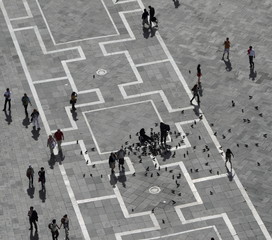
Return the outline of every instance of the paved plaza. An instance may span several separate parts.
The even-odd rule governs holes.
[[[271,175],[272,137],[272,67],[272,28],[271,21],[272,1],[226,0],[195,1],[181,0],[0,0],[0,90],[3,106],[6,87],[11,89],[11,111],[2,111],[0,117],[1,136],[0,141],[0,240],[48,240],[52,238],[48,224],[55,218],[59,225],[63,215],[67,213],[70,221],[69,240],[142,240],[146,239],[193,240],[272,240],[272,179]],[[160,149],[154,152],[151,146],[141,146],[139,142],[139,130],[144,128],[148,136],[157,136],[160,131],[160,122],[168,123],[171,129],[167,138],[168,150]],[[25,114],[21,99],[26,92],[32,104],[28,109],[30,114],[35,107],[40,113],[40,130],[35,129]],[[111,173],[108,161],[110,153],[118,151],[122,146],[126,151],[124,169],[119,170],[116,163],[115,173]],[[63,130],[62,154],[55,149],[53,158],[47,145],[48,135],[55,133],[57,129]],[[144,9],[150,5],[155,8],[158,27],[143,28],[141,16]],[[202,73],[199,106],[195,100],[190,105],[190,100],[193,96],[191,89],[197,82],[197,64],[201,64]],[[28,211],[31,205],[35,208],[39,216],[37,232],[29,231]],[[247,53],[250,44],[256,50],[255,68],[250,68]],[[25,173],[30,164],[34,170],[34,187],[30,187]],[[43,190],[38,180],[38,172],[41,167],[45,168],[46,183]],[[231,43],[229,59],[223,59],[224,41],[228,37]],[[77,111],[71,111],[70,98],[72,92],[78,93]],[[225,165],[225,153],[228,148],[233,152],[232,169],[229,163]],[[65,231],[61,227],[59,239],[64,239]]]

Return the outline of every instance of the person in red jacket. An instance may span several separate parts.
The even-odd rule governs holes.
[[[61,151],[62,151],[61,146],[62,140],[64,140],[64,136],[63,132],[59,129],[55,132],[54,137],[56,140],[58,146],[58,150]]]

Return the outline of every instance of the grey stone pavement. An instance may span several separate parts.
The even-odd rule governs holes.
[[[0,151],[0,240],[46,240],[52,237],[47,225],[55,217],[59,223],[62,216],[67,213],[70,219],[70,239],[86,240],[115,239],[180,239],[185,240],[236,239],[271,239],[272,229],[271,127],[272,123],[271,98],[271,68],[272,36],[271,17],[272,3],[268,0],[260,1],[208,0],[204,1],[122,0],[80,0],[0,0],[0,92],[4,103],[3,93],[8,86],[12,92],[12,110],[0,115],[1,140]],[[149,148],[139,148],[137,132],[144,126],[148,135],[159,133],[159,121],[167,122],[172,129],[167,141],[172,151],[159,154],[149,154]],[[25,118],[21,98],[26,91],[34,105],[28,110],[39,109],[42,124],[39,132],[33,130],[30,121]],[[56,151],[55,159],[50,159],[50,152],[46,145],[48,135],[58,128],[62,129],[65,136],[62,158]],[[125,170],[111,174],[108,165],[109,152],[118,150],[122,146],[127,150]],[[159,27],[143,31],[141,20],[142,9],[150,5],[155,7]],[[190,106],[191,89],[197,80],[196,68],[199,63],[202,69],[202,87],[200,109],[195,102]],[[38,233],[30,232],[27,213],[30,206],[34,206],[39,216]],[[223,43],[227,36],[231,39],[230,61],[222,61]],[[46,190],[42,191],[36,175],[41,166],[46,168]],[[234,154],[232,172],[228,172],[230,166],[225,167],[224,152],[229,147]],[[256,54],[254,71],[249,68],[247,53],[250,44],[254,47]],[[29,188],[25,170],[31,164],[35,171],[34,188]],[[78,93],[77,112],[70,112],[69,100],[72,90]],[[64,229],[60,229],[60,239],[64,239]]]

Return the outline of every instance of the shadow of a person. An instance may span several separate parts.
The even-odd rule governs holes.
[[[39,238],[38,231],[35,231],[33,236],[33,230],[31,230],[30,233],[30,240],[39,240]]]
[[[125,183],[127,180],[125,173],[125,169],[122,169],[119,174],[118,179],[119,182],[123,184],[121,185],[125,188],[126,188],[126,184]]]
[[[232,168],[230,172],[229,168],[225,165],[227,172],[227,176],[228,174],[229,181],[232,181],[234,176],[232,173]]]
[[[151,29],[150,33],[150,37],[154,37],[156,33],[157,29],[158,31],[157,27],[152,27],[149,29]]]
[[[36,128],[34,129],[33,127],[32,131],[31,131],[33,136],[32,137],[33,139],[37,141],[39,136],[40,136],[40,132],[39,134],[40,130],[41,129],[36,130]]]
[[[59,150],[58,155],[55,156],[56,162],[58,162],[61,166],[62,162],[63,160],[64,162],[65,156],[63,154],[62,150]]]
[[[24,128],[28,128],[28,126],[29,126],[31,122],[30,123],[29,118],[27,115],[27,117],[23,119],[22,124],[24,126],[26,127]]]
[[[257,71],[254,71],[254,67],[252,68],[250,68],[249,80],[250,79],[252,79],[253,82],[256,78],[257,76]]]
[[[175,8],[178,8],[180,5],[179,0],[173,0]]]
[[[43,189],[39,190],[39,198],[43,201],[41,202],[45,202],[46,198],[46,188],[44,187]]]
[[[56,158],[54,154],[51,154],[50,159],[49,158],[48,163],[50,167],[50,169],[54,169],[54,166],[56,162]]]
[[[203,90],[201,82],[199,82],[199,94],[201,98],[203,95],[203,91],[205,90]]]
[[[149,38],[150,32],[148,27],[147,29],[144,25],[143,27],[143,37],[147,39]]]
[[[229,58],[227,62],[224,58],[223,60],[226,66],[225,68],[227,72],[228,70],[230,72],[232,70],[232,66],[230,61]]]
[[[78,115],[76,111],[75,110],[71,110],[71,113],[74,121],[77,121],[78,120],[77,115]]]
[[[199,109],[201,107],[199,105],[191,104],[195,107],[194,108],[193,110],[197,117],[198,116],[200,115]]]
[[[32,200],[33,197],[34,199],[35,187],[30,186],[27,190],[27,192],[29,196]]]
[[[115,186],[117,183],[117,178],[115,174],[116,173],[111,173],[110,178],[110,183],[113,187],[114,189],[115,187]]]
[[[10,125],[12,121],[11,111],[7,111],[9,112],[7,113],[6,109],[4,112],[6,117],[5,121],[6,120],[8,124],[9,125]]]
[[[167,150],[169,149],[164,149],[166,150],[162,152],[161,155],[161,157],[164,159],[161,161],[166,161],[168,158],[169,160],[172,154],[171,151]]]

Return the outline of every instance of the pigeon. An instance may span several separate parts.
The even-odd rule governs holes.
[[[199,169],[195,169],[195,172],[199,172]]]
[[[147,172],[143,175],[147,176]]]
[[[253,97],[254,96],[249,96],[249,99],[252,99]]]
[[[83,178],[85,178],[85,174],[83,174]]]
[[[176,146],[176,150],[178,147],[179,146]]]
[[[175,190],[171,190],[171,193],[174,194],[175,194]]]
[[[91,175],[90,173],[90,177],[93,177],[92,173]]]
[[[82,151],[80,151],[80,155],[82,155]]]
[[[231,129],[228,129],[228,132],[231,133]]]
[[[165,220],[162,219],[162,223],[165,224]]]
[[[155,163],[154,168],[158,167],[157,166],[157,163]]]
[[[259,147],[259,143],[255,143],[255,146],[258,147]]]
[[[193,149],[196,149],[196,146],[193,146]]]
[[[152,178],[153,177],[153,173],[151,173],[150,177]]]
[[[213,195],[213,193],[214,192],[210,191],[210,195]]]
[[[191,174],[193,171],[191,168],[190,170]]]
[[[210,154],[208,154],[207,156],[209,159],[210,155]]]
[[[263,137],[266,138],[267,138],[267,134],[264,134]]]
[[[134,212],[134,209],[132,209],[132,212]]]
[[[160,172],[160,165],[158,169]]]
[[[217,136],[217,132],[216,133],[215,131],[214,136]]]
[[[178,144],[179,148],[181,145],[179,142]]]
[[[263,117],[263,114],[261,113],[258,115],[261,117]]]
[[[87,159],[86,163],[87,165],[89,161]]]
[[[178,181],[176,179],[175,183],[178,184]]]
[[[206,149],[203,149],[203,152],[206,152]]]
[[[199,136],[199,140],[201,140],[201,136]]]
[[[212,175],[212,169],[211,169],[209,171]]]
[[[258,110],[258,106],[255,106],[255,109]]]
[[[206,161],[205,166],[208,166],[208,162],[207,163]]]
[[[78,140],[77,139],[76,144],[78,144]]]
[[[96,165],[94,164],[92,166],[94,169]]]
[[[153,207],[152,212],[153,214],[155,209]]]
[[[235,107],[235,103],[232,99],[232,107]]]
[[[158,125],[158,123],[155,123],[155,127],[159,126]]]
[[[132,175],[133,176],[135,176],[136,175],[135,171]]]
[[[178,174],[177,179],[180,179],[181,177],[181,173],[179,173],[179,176]]]
[[[215,125],[212,123],[209,125],[212,127]]]
[[[189,69],[189,74],[191,74],[191,71]]]
[[[172,158],[175,158],[176,152],[174,152],[172,156]]]
[[[171,173],[174,171],[172,170],[168,171]]]
[[[239,144],[237,142],[237,147],[239,147]]]
[[[248,148],[248,144],[245,144],[245,147]]]
[[[172,177],[173,181],[175,178],[175,176],[173,174]]]
[[[247,119],[243,119],[244,122],[247,122]]]
[[[222,146],[220,146],[219,149],[222,150]]]
[[[186,154],[184,152],[184,158],[186,158]]]
[[[194,120],[194,124],[196,125],[196,120]]]
[[[219,175],[219,171],[217,171],[217,175]]]
[[[183,111],[182,109],[181,114],[184,114],[184,110]]]
[[[181,193],[179,193],[178,196],[181,196]]]
[[[258,161],[257,164],[257,166],[260,166],[261,165]]]
[[[140,158],[139,163],[142,163],[142,159],[141,160]]]
[[[149,171],[149,167],[148,168],[147,166],[146,171]]]
[[[250,123],[251,122],[250,119],[247,119],[247,123]]]
[[[227,137],[224,135],[222,135],[222,138],[225,139]]]
[[[200,115],[199,118],[201,121],[203,119],[203,115]]]
[[[101,173],[101,178],[103,178],[103,175]]]
[[[172,200],[172,203],[173,205],[176,204],[176,201]]]
[[[95,149],[94,147],[90,149],[92,150],[90,151],[93,151],[94,153]]]
[[[127,142],[126,140],[125,145],[128,145],[128,141]]]
[[[240,110],[243,112],[241,113],[244,113],[244,109]]]
[[[157,176],[161,176],[160,175],[157,171]]]
[[[129,135],[130,140],[131,139],[131,135]]]
[[[191,128],[194,128],[194,125],[192,123]]]
[[[165,167],[165,171],[167,171],[167,167]]]

